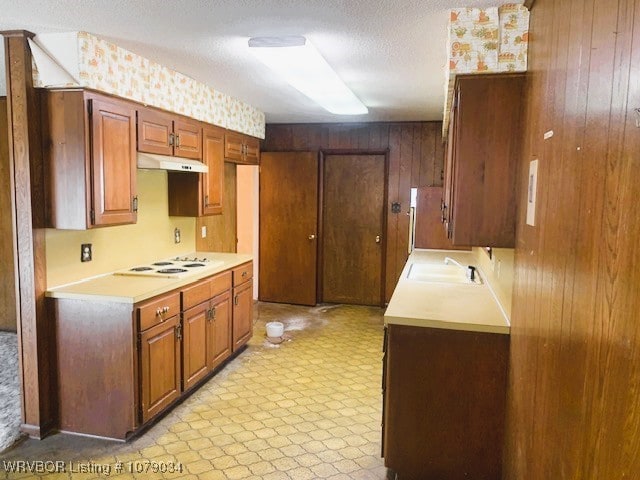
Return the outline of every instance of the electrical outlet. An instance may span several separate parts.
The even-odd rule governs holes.
[[[181,233],[179,228],[175,228],[174,231],[174,242],[177,244],[181,242]]]
[[[81,244],[81,262],[88,262],[92,260],[92,244],[88,243],[90,244]]]
[[[207,228],[206,226],[202,226],[201,229],[201,238],[206,238],[207,234]]]

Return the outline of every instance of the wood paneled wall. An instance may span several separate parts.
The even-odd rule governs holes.
[[[389,150],[389,177],[388,186],[385,294],[388,302],[408,255],[407,251],[409,222],[408,212],[410,199],[410,188],[424,186],[441,186],[444,152],[441,135],[442,122],[413,122],[409,123],[321,124],[267,124],[266,137],[262,147],[264,151],[374,150]],[[395,214],[390,211],[392,202],[401,202],[401,214]]]
[[[0,330],[16,331],[17,323],[14,258],[13,239],[13,223],[11,195],[11,174],[9,152],[7,105],[6,97],[0,99],[0,204],[3,212],[0,218]]]
[[[526,226],[524,208],[519,211],[512,327],[505,479],[608,479],[637,478],[640,471],[640,249],[640,219],[638,195],[640,191],[640,130],[634,109],[640,108],[640,0],[536,0],[531,13],[527,114],[524,156],[521,160],[519,204],[525,206],[529,160],[539,159],[537,226]],[[544,141],[543,134],[552,131],[554,136]]]

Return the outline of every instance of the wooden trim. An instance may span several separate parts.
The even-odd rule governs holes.
[[[389,148],[384,149],[319,149],[318,200],[318,242],[317,246],[318,250],[317,257],[317,302],[321,302],[323,298],[323,284],[322,279],[324,259],[323,258],[323,224],[324,220],[323,216],[324,194],[324,164],[326,156],[335,155],[353,155],[372,156],[377,155],[384,156],[384,180],[382,230],[382,242],[380,248],[382,249],[381,262],[381,281],[380,306],[386,305],[386,274],[387,252],[387,222],[389,179]]]
[[[22,388],[22,429],[32,437],[41,438],[49,433],[55,421],[56,401],[54,371],[55,353],[52,341],[54,337],[53,322],[48,320],[47,309],[45,301],[46,281],[44,182],[42,148],[40,134],[39,98],[33,84],[31,55],[27,40],[34,34],[24,31],[0,32],[4,37],[7,77],[7,101],[9,124],[9,153],[11,176],[11,201],[15,216],[14,241],[14,263],[17,268],[18,291],[16,301],[20,377]]]
[[[524,1],[524,5],[527,9],[531,10],[534,4],[535,4],[535,0],[526,0]]]

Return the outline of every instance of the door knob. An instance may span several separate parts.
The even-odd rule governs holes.
[[[375,238],[375,242],[379,244],[381,241],[381,236],[379,235],[378,234]]]
[[[314,240],[316,237],[316,235],[314,234],[312,234],[308,236],[309,241],[310,240]]]

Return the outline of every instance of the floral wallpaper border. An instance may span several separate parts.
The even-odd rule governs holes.
[[[264,113],[245,103],[181,73],[166,67],[86,32],[75,32],[73,36],[65,35],[62,41],[71,38],[74,44],[64,47],[77,52],[77,67],[70,73],[77,83],[57,86],[75,86],[90,88],[190,117],[236,131],[260,138],[265,137],[265,117]],[[50,87],[46,73],[38,71],[37,61],[34,70],[34,84],[40,87]]]

